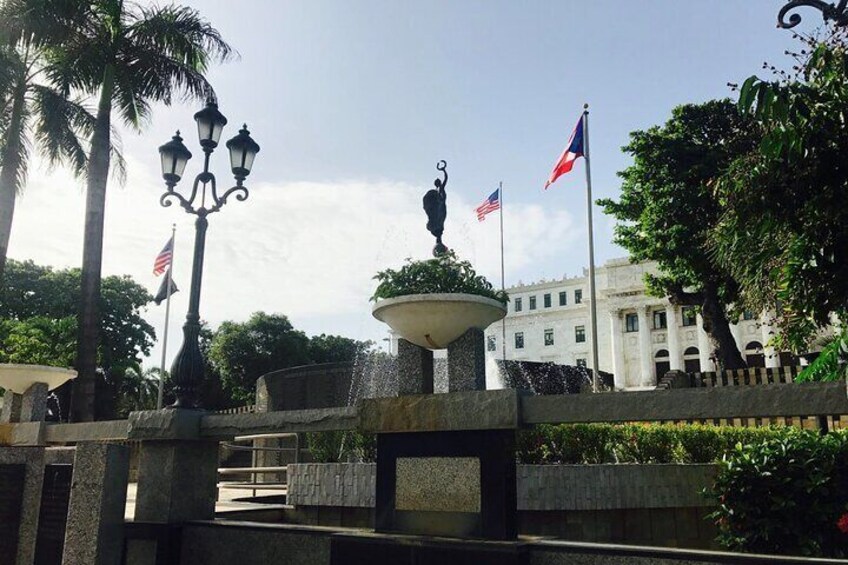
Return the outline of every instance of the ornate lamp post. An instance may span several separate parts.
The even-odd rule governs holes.
[[[231,195],[243,202],[248,196],[248,191],[243,183],[250,172],[256,155],[261,148],[250,136],[246,125],[226,145],[229,151],[232,171],[237,183],[219,196],[215,177],[209,170],[209,162],[212,153],[217,146],[227,119],[220,113],[214,100],[208,100],[205,108],[195,114],[200,144],[205,155],[203,171],[196,176],[190,195],[186,197],[174,190],[192,153],[183,145],[179,130],[169,142],[159,148],[163,176],[168,190],[159,198],[163,207],[171,206],[174,199],[189,213],[197,216],[189,305],[185,323],[183,327],[184,338],[183,343],[172,365],[171,374],[175,386],[176,400],[171,408],[199,408],[198,391],[204,380],[204,362],[199,346],[200,321],[199,304],[205,246],[205,236],[208,223],[207,216],[221,209]]]
[[[833,20],[836,26],[844,26],[848,25],[848,0],[840,0],[836,4],[822,0],[789,0],[781,9],[778,14],[778,27],[789,29],[793,28],[799,24],[802,20],[801,16],[796,13],[790,15],[787,22],[786,17],[787,13],[801,7],[809,7],[817,9],[821,11],[824,21]]]

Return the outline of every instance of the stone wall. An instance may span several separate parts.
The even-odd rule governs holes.
[[[305,464],[288,465],[288,481],[287,504],[298,506],[364,507],[369,508],[375,506],[376,478],[376,465],[363,463],[329,463],[323,464],[309,463]]]
[[[257,380],[257,410],[263,412],[346,406],[350,392],[353,372],[353,365],[349,363],[334,363],[287,368],[266,374]]]
[[[700,495],[700,491],[711,484],[716,470],[714,465],[517,465],[518,510],[536,511],[567,510],[571,511],[665,508],[697,508],[710,506],[709,500]],[[370,507],[374,504],[376,465],[365,463],[343,463],[321,464],[311,463],[288,466],[288,503],[297,506]]]

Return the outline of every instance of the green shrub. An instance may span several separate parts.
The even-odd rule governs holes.
[[[354,431],[350,433],[349,439],[351,451],[357,461],[367,463],[372,463],[376,461],[377,451],[377,441],[376,434],[363,433]]]
[[[550,449],[547,439],[546,429],[554,426],[544,425],[538,425],[525,429],[519,431],[516,437],[516,447],[517,463],[522,464],[535,465],[549,463],[548,458],[548,454]]]
[[[460,261],[452,250],[431,259],[415,261],[408,259],[406,264],[398,270],[387,269],[378,273],[374,278],[379,283],[371,300],[385,299],[414,294],[455,293],[467,293],[494,299],[506,304],[509,296],[503,291],[494,289],[493,285],[484,277],[476,273],[469,261]]]
[[[321,432],[307,433],[307,446],[314,461],[320,463],[331,463],[343,461],[345,458],[345,446],[346,432],[336,431]]]
[[[681,428],[678,436],[686,463],[710,463],[721,459],[733,444],[728,444],[728,437],[722,433],[721,428],[699,425],[693,425],[685,428]]]
[[[307,433],[307,445],[314,461],[318,463],[328,463],[353,461],[360,462],[374,462],[376,458],[377,447],[376,442],[376,435],[363,433],[355,431],[328,431]]]
[[[622,428],[623,435],[617,445],[616,452],[619,462],[638,463],[666,463],[679,462],[683,459],[680,455],[678,436],[678,428],[670,425],[648,425],[636,424],[626,426]]]
[[[848,535],[839,531],[837,523],[846,510],[848,502],[848,436],[840,431],[823,436],[815,432],[792,430],[787,433],[744,445],[740,443],[723,460],[711,493],[718,504],[718,509],[710,515],[719,529],[719,542],[729,549],[748,552],[843,557],[848,555]]]
[[[551,425],[545,424],[522,430],[517,437],[517,461],[522,464],[574,464],[621,463],[709,463],[719,461],[724,454],[733,450],[737,444],[761,443],[769,439],[778,438],[794,433],[793,428],[787,427],[740,428],[699,425],[679,425],[633,424],[620,425],[600,424],[573,424]]]

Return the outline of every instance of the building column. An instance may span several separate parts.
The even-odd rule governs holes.
[[[669,355],[670,370],[683,370],[682,353],[680,348],[679,329],[680,310],[677,305],[670,304],[666,306],[667,340]]]
[[[738,320],[735,322],[730,322],[730,330],[735,342],[744,359],[745,353],[745,343],[743,342],[743,338],[740,325],[739,326]]]
[[[707,333],[703,328],[703,319],[700,313],[696,317],[698,344],[699,357],[701,372],[714,372],[716,369],[713,359],[711,341]]]
[[[767,311],[762,313],[761,319],[762,321],[761,326],[763,350],[765,359],[765,368],[775,368],[780,366],[780,358],[778,353],[773,346],[769,344],[775,333],[774,328],[771,324],[772,319],[772,314]]]
[[[651,343],[651,332],[649,322],[649,308],[646,304],[637,308],[639,320],[639,351],[640,349],[641,386],[646,387],[655,385],[654,368]]]
[[[614,388],[617,390],[623,390],[626,386],[626,370],[624,358],[623,341],[621,318],[621,313],[617,308],[609,311],[611,329],[610,338],[614,379]]]

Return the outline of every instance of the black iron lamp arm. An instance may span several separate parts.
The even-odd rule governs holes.
[[[839,27],[848,25],[848,0],[840,0],[836,4],[822,0],[790,0],[781,8],[778,14],[778,27],[786,29],[790,29],[795,27],[802,21],[802,17],[796,13],[789,14],[788,21],[786,18],[787,14],[792,11],[804,7],[808,7],[820,10],[824,20],[831,20]]]
[[[160,204],[164,207],[172,206],[174,198],[188,213],[200,216],[204,216],[219,211],[227,202],[228,198],[234,194],[237,201],[245,201],[249,195],[249,191],[243,184],[244,179],[236,178],[236,185],[230,188],[219,197],[217,193],[217,183],[214,175],[208,171],[203,171],[195,178],[190,196],[187,198],[175,191],[173,185],[169,185],[167,190],[160,198]],[[206,185],[210,185],[209,196],[212,202],[210,207],[205,207]],[[201,193],[201,205],[196,208],[195,201]],[[199,189],[202,183],[203,188]]]

